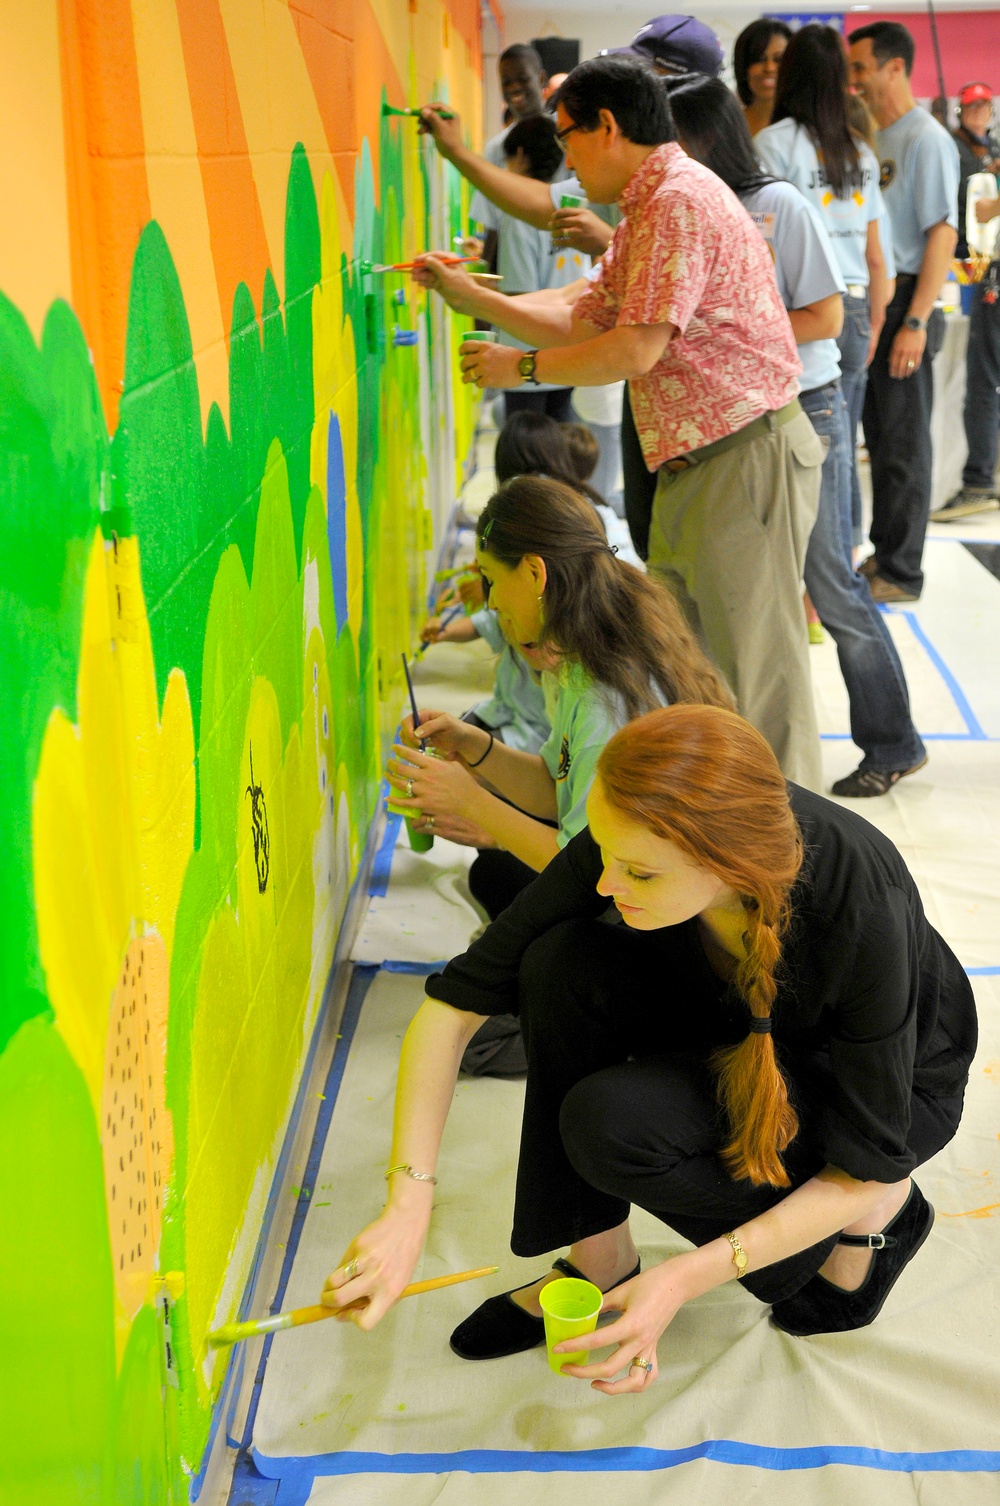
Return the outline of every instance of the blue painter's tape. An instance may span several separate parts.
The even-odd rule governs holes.
[[[1000,966],[985,966],[981,967],[969,967],[964,970],[968,976],[1000,976]]]
[[[404,974],[419,976],[426,976],[434,972],[443,970],[447,965],[447,959],[428,962],[397,960],[384,961],[381,965],[382,970],[389,973]]]
[[[667,1450],[637,1447],[552,1452],[469,1450],[446,1453],[412,1453],[390,1454],[347,1451],[315,1456],[266,1457],[253,1450],[253,1462],[261,1474],[281,1482],[363,1473],[394,1474],[439,1474],[462,1472],[473,1474],[530,1473],[658,1472],[702,1458],[726,1465],[761,1468],[775,1472],[811,1470],[837,1465],[901,1473],[925,1472],[944,1473],[1000,1472],[1000,1451],[960,1450],[920,1453],[835,1445],[789,1448],[770,1447],[723,1439],[712,1439],[686,1448]]]
[[[340,1031],[324,1087],[324,1096],[316,1122],[302,1181],[303,1188],[298,1200],[273,1301],[270,1305],[270,1312],[279,1312],[284,1299],[314,1186],[352,1042],[367,992],[379,970],[377,965],[355,964],[343,1012]],[[246,1506],[298,1506],[306,1501],[312,1482],[303,1477],[296,1481],[296,1488],[304,1482],[306,1494],[255,1494],[251,1491],[245,1469],[237,1493],[235,1476],[229,1500]],[[248,1409],[243,1441],[236,1467],[255,1462],[250,1459],[250,1444],[271,1345],[275,1336],[269,1333],[264,1341]],[[303,1078],[303,1086],[308,1080],[307,1072]]]
[[[938,651],[927,636],[919,621],[916,612],[904,610],[900,613],[907,621],[914,635],[943,679],[966,725],[970,738],[977,740],[987,740],[987,735],[975,715],[970,704],[956,678]]]
[[[368,893],[370,897],[384,897],[387,892],[390,879],[393,853],[403,817],[397,814],[387,813],[385,829],[373,861]]]

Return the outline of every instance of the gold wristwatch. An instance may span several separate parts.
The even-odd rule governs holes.
[[[733,1248],[733,1263],[736,1267],[738,1279],[744,1276],[750,1259],[737,1236],[733,1231],[723,1235]]]
[[[518,372],[525,381],[538,385],[538,379],[535,373],[536,358],[538,353],[537,349],[526,352],[518,362]]]

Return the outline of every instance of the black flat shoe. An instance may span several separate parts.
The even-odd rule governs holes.
[[[862,1236],[841,1235],[837,1243],[872,1249],[872,1258],[868,1273],[860,1287],[853,1291],[845,1291],[817,1273],[796,1294],[772,1306],[771,1320],[776,1327],[794,1336],[806,1336],[818,1333],[847,1331],[867,1326],[877,1317],[897,1279],[927,1238],[934,1220],[934,1210],[913,1182],[907,1202],[882,1233]]]
[[[451,1349],[460,1357],[467,1360],[481,1360],[499,1358],[529,1350],[544,1343],[544,1320],[533,1316],[512,1300],[513,1292],[526,1289],[522,1287],[486,1300],[453,1331],[450,1340]],[[565,1258],[557,1258],[552,1267],[564,1276],[582,1280],[588,1279]],[[638,1275],[641,1268],[641,1261],[632,1272],[607,1290],[611,1290]]]

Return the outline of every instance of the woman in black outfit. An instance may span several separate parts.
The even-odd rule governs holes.
[[[975,1005],[964,969],[926,919],[912,878],[891,842],[853,813],[784,781],[765,740],[731,711],[678,704],[632,721],[605,746],[588,804],[589,823],[466,953],[433,978],[403,1045],[387,1208],[349,1247],[322,1296],[331,1307],[368,1297],[358,1325],[374,1327],[410,1278],[427,1233],[438,1148],[464,1044],[489,1014],[519,1011],[529,1068],[511,1242],[516,1255],[535,1256],[569,1244],[569,1258],[530,1286],[489,1299],[451,1336],[455,1351],[471,1360],[513,1353],[543,1342],[538,1291],[561,1272],[584,1275],[607,1292],[618,1321],[569,1347],[616,1348],[606,1362],[566,1370],[609,1393],[640,1390],[657,1374],[656,1342],[682,1304],[735,1277],[771,1308],[775,1325],[795,1335],[860,1328],[875,1319],[892,1285],[930,1231],[934,1214],[909,1174],[954,1137],[976,1039]],[[645,1208],[696,1246],[641,1273],[627,1221],[632,1202]]]

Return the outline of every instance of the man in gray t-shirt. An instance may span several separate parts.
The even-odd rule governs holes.
[[[930,428],[933,393],[932,360],[943,340],[943,314],[935,307],[957,240],[958,153],[951,136],[915,101],[910,84],[915,45],[907,28],[896,22],[874,22],[849,34],[851,78],[878,124],[875,147],[880,163],[880,184],[891,223],[897,273],[896,288],[870,369],[862,419],[871,461],[873,516],[870,537],[875,553],[862,564],[876,602],[898,603],[919,600],[923,583],[921,560],[931,495],[932,459]]]

